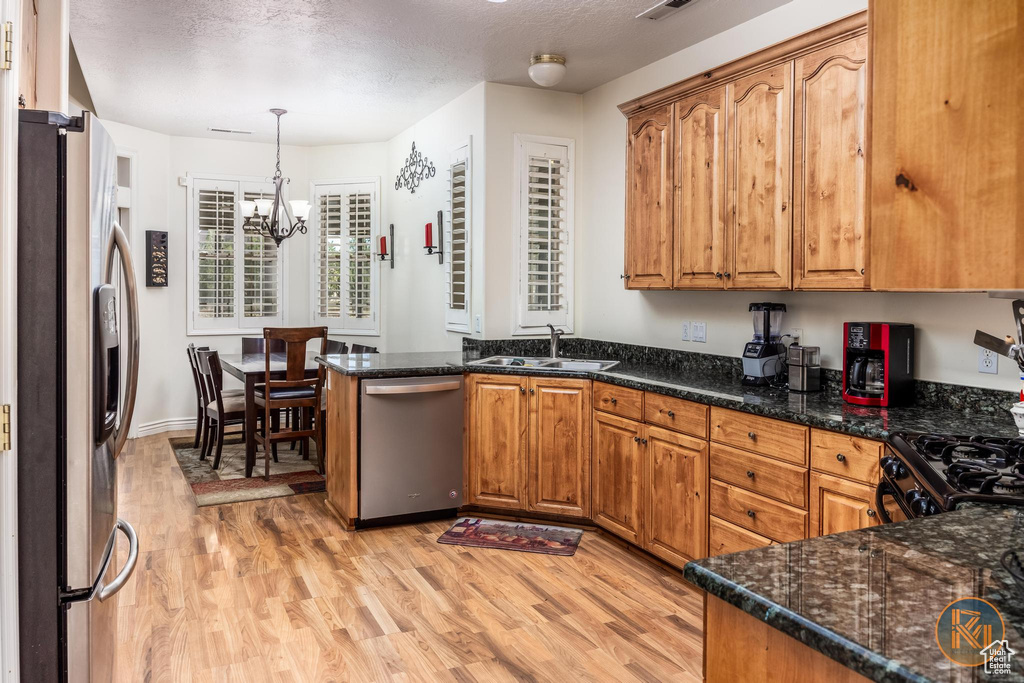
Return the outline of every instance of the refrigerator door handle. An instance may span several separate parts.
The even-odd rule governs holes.
[[[123,273],[126,292],[128,299],[128,332],[129,336],[127,361],[129,373],[121,417],[116,422],[112,436],[113,442],[111,449],[112,457],[116,459],[121,452],[128,437],[129,429],[135,406],[138,384],[140,339],[139,330],[139,316],[135,272],[129,243],[121,226],[114,220],[107,247],[105,270],[106,274],[105,282],[113,285],[114,250],[118,252]]]
[[[129,542],[129,552],[126,562],[114,579],[100,590],[96,596],[101,603],[118,592],[132,575],[136,567],[138,556],[138,537],[130,523],[118,517],[115,528],[125,534]]]

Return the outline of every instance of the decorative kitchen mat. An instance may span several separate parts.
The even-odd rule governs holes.
[[[451,528],[439,537],[438,542],[444,544],[519,551],[564,556],[571,556],[575,553],[583,534],[582,530],[563,527],[492,520],[468,517],[463,517],[458,519]]]
[[[269,481],[264,479],[264,458],[262,450],[258,450],[252,478],[244,477],[245,447],[240,435],[228,434],[224,446],[219,470],[212,470],[213,454],[205,460],[199,460],[200,449],[193,448],[193,437],[181,437],[169,439],[177,461],[190,487],[197,507],[210,506],[325,491],[325,481],[318,471],[318,462],[315,444],[310,440],[310,459],[304,460],[297,450],[291,450],[289,441],[278,444],[278,462],[271,461]]]

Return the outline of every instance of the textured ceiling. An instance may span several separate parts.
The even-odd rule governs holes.
[[[97,112],[106,118],[170,134],[215,137],[240,137],[208,132],[209,126],[255,131],[249,140],[272,140],[274,119],[266,110],[281,106],[291,112],[282,120],[284,144],[315,145],[386,140],[482,80],[532,86],[526,72],[531,53],[553,52],[567,56],[568,74],[556,89],[581,93],[783,4],[789,0],[697,0],[660,22],[633,18],[656,0],[508,0],[502,4],[478,0],[71,0],[71,33]]]

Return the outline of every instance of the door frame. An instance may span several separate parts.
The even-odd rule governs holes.
[[[15,683],[20,680],[19,657],[18,604],[17,431],[16,427],[17,413],[16,399],[17,337],[17,250],[16,220],[17,200],[17,140],[19,113],[18,103],[20,66],[16,63],[10,71],[0,71],[0,404],[12,405],[11,451],[0,453],[0,682]],[[12,22],[17,36],[21,22],[21,0],[0,0],[0,22]]]

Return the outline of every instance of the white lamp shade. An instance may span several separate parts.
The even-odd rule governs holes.
[[[247,200],[242,200],[237,203],[242,217],[245,218],[251,218],[256,210],[256,205],[255,201]]]
[[[555,85],[561,81],[565,75],[566,71],[566,67],[564,63],[550,62],[538,62],[530,66],[527,73],[534,82],[543,87],[550,87]]]
[[[305,220],[308,218],[310,211],[310,202],[303,200],[292,200],[289,202],[293,214],[296,220]]]
[[[269,217],[271,213],[273,205],[273,199],[255,199],[256,210],[259,216],[264,217]]]

